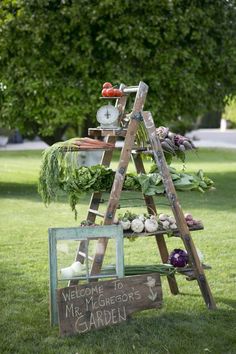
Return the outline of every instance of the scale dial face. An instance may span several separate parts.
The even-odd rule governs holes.
[[[106,128],[113,127],[117,127],[118,122],[119,112],[117,108],[110,104],[106,105],[105,105],[99,108],[97,112],[97,120],[101,125],[101,127],[108,127]]]

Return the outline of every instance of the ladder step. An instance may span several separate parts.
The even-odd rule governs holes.
[[[129,231],[124,231],[124,237],[140,237],[155,236],[167,234],[172,234],[173,237],[180,237],[180,233],[178,229],[174,230],[168,229],[170,230],[158,230],[154,232],[150,233],[146,232],[138,233],[131,232],[128,230]],[[189,226],[189,229],[192,233],[192,231],[196,231],[203,230],[204,228],[203,224],[200,222],[199,221],[197,225]]]
[[[78,254],[81,254],[79,255],[85,259],[87,258],[91,261],[95,260],[94,259],[93,257],[89,256],[86,255],[86,253],[79,251]]]
[[[177,268],[177,272],[182,275],[186,276],[186,280],[190,281],[195,280],[197,279],[194,272],[194,269],[190,267],[185,267],[187,268],[183,267],[185,268]],[[205,270],[213,269],[212,268],[210,265],[203,264],[202,262],[202,268]]]
[[[104,213],[99,212],[98,210],[91,209],[87,210],[90,211],[88,212],[97,215],[95,216],[99,216],[103,218],[104,218]]]

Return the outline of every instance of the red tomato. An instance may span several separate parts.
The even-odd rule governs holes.
[[[111,88],[110,88],[108,89],[107,90],[107,97],[111,97],[115,96],[115,89]]]
[[[107,93],[108,89],[103,89],[102,91],[102,95],[103,97],[107,97],[108,96]]]
[[[114,96],[117,97],[121,97],[122,95],[122,91],[118,89],[114,89]]]
[[[108,90],[108,88],[112,88],[112,84],[109,82],[105,82],[103,85],[103,89],[107,88]]]

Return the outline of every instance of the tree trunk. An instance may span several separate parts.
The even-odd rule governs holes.
[[[53,135],[39,135],[39,136],[43,141],[49,145],[53,145],[55,143],[63,140],[63,136],[65,132],[68,127],[68,125],[64,125],[64,126],[56,128],[54,131]]]
[[[90,119],[92,118],[89,116],[85,118],[81,127],[81,136],[83,137],[87,137],[88,135],[88,129],[91,128],[96,127],[98,126],[98,122],[94,123],[94,119]]]
[[[214,112],[209,112],[202,116],[200,120],[200,124],[199,124],[198,128],[220,128],[220,124],[222,113],[218,111],[212,111]]]

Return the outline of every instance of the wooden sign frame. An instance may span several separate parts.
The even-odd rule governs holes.
[[[107,273],[99,274],[100,273],[91,275],[87,273],[86,276],[73,278],[77,281],[81,279],[89,281],[98,279],[99,278],[122,278],[124,275],[124,257],[123,234],[123,230],[121,225],[109,225],[107,226],[97,226],[62,228],[51,228],[48,230],[49,238],[49,261],[50,283],[50,321],[52,326],[58,324],[57,296],[56,293],[60,279],[58,279],[57,254],[57,242],[63,240],[69,240],[82,241],[83,243],[87,243],[91,240],[108,239],[115,239],[116,243],[116,262],[115,273],[113,270],[112,274],[108,271]]]

